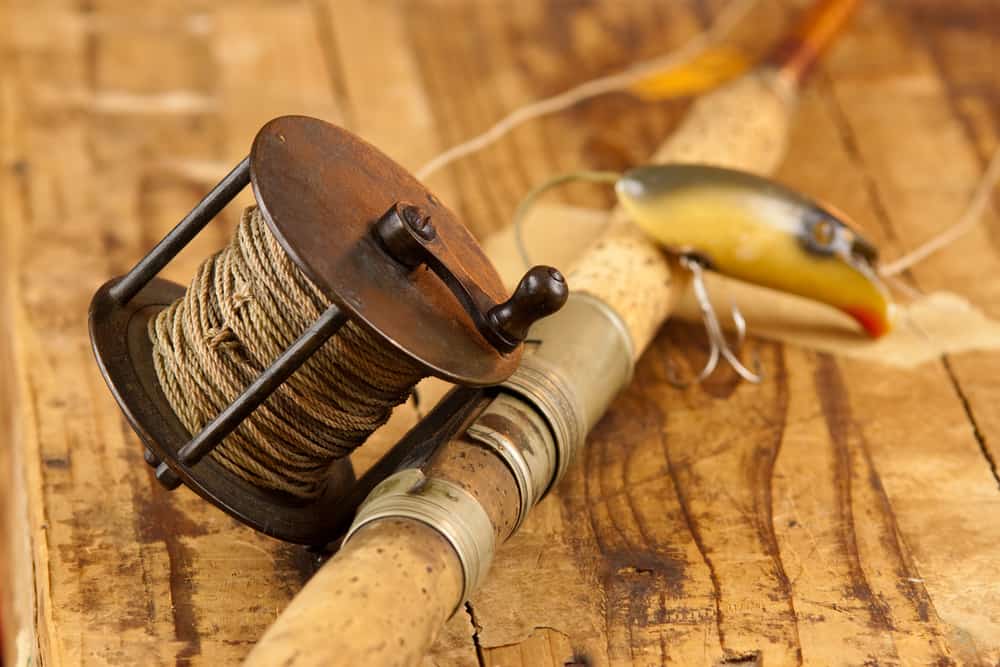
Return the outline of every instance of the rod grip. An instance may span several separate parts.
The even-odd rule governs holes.
[[[613,228],[604,233],[576,264],[568,278],[572,291],[589,294],[605,303],[617,313],[629,331],[635,358],[644,350],[668,315],[679,289],[672,289],[674,281],[680,277],[672,272],[668,258],[632,224],[616,222]]]
[[[455,551],[439,533],[422,523],[408,519],[384,519],[361,527],[350,541],[318,571],[256,645],[244,663],[247,667],[358,665],[417,665],[461,598],[463,582],[462,570]]]

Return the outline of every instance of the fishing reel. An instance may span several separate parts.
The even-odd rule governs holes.
[[[342,129],[309,117],[287,116],[270,121],[256,135],[250,153],[201,202],[128,273],[101,286],[91,302],[89,320],[92,345],[103,376],[125,416],[145,447],[145,459],[162,485],[171,490],[183,484],[239,520],[273,537],[303,544],[325,544],[344,532],[358,505],[379,482],[400,467],[424,462],[439,444],[460,432],[486,400],[481,388],[502,382],[518,367],[522,343],[532,322],[558,310],[567,299],[567,283],[556,269],[539,266],[529,270],[509,299],[499,276],[471,234],[455,215],[403,168],[369,144]],[[185,293],[184,287],[156,276],[248,183],[267,226],[294,264],[319,288],[332,305],[200,432],[190,434],[178,418],[157,379],[147,327],[150,320]],[[232,474],[209,454],[349,320],[412,361],[426,373],[460,385],[358,481],[348,456],[334,461],[322,494],[310,500],[259,487]]]

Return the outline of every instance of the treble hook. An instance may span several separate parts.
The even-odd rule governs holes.
[[[679,261],[681,266],[692,274],[692,285],[708,338],[710,347],[708,360],[700,373],[696,376],[695,381],[700,383],[712,374],[717,367],[721,356],[737,374],[745,380],[758,385],[763,379],[758,358],[754,362],[755,371],[751,371],[739,360],[738,353],[744,342],[746,334],[746,321],[738,307],[734,303],[731,307],[731,316],[736,332],[736,340],[735,349],[729,345],[710,299],[704,280],[703,264],[698,258],[691,255],[682,255]],[[689,383],[681,382],[671,370],[667,372],[672,384],[681,388],[686,387]]]

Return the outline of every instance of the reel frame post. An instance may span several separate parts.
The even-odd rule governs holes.
[[[168,263],[202,231],[251,181],[249,156],[243,159],[144,257],[124,276],[110,288],[110,296],[121,305],[125,305],[144,287],[163,270]]]

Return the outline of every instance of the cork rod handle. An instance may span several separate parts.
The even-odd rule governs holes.
[[[347,545],[319,570],[254,648],[245,665],[408,665],[419,660],[453,610],[462,588],[461,567],[449,543],[429,526],[407,519],[385,519],[362,527]]]

